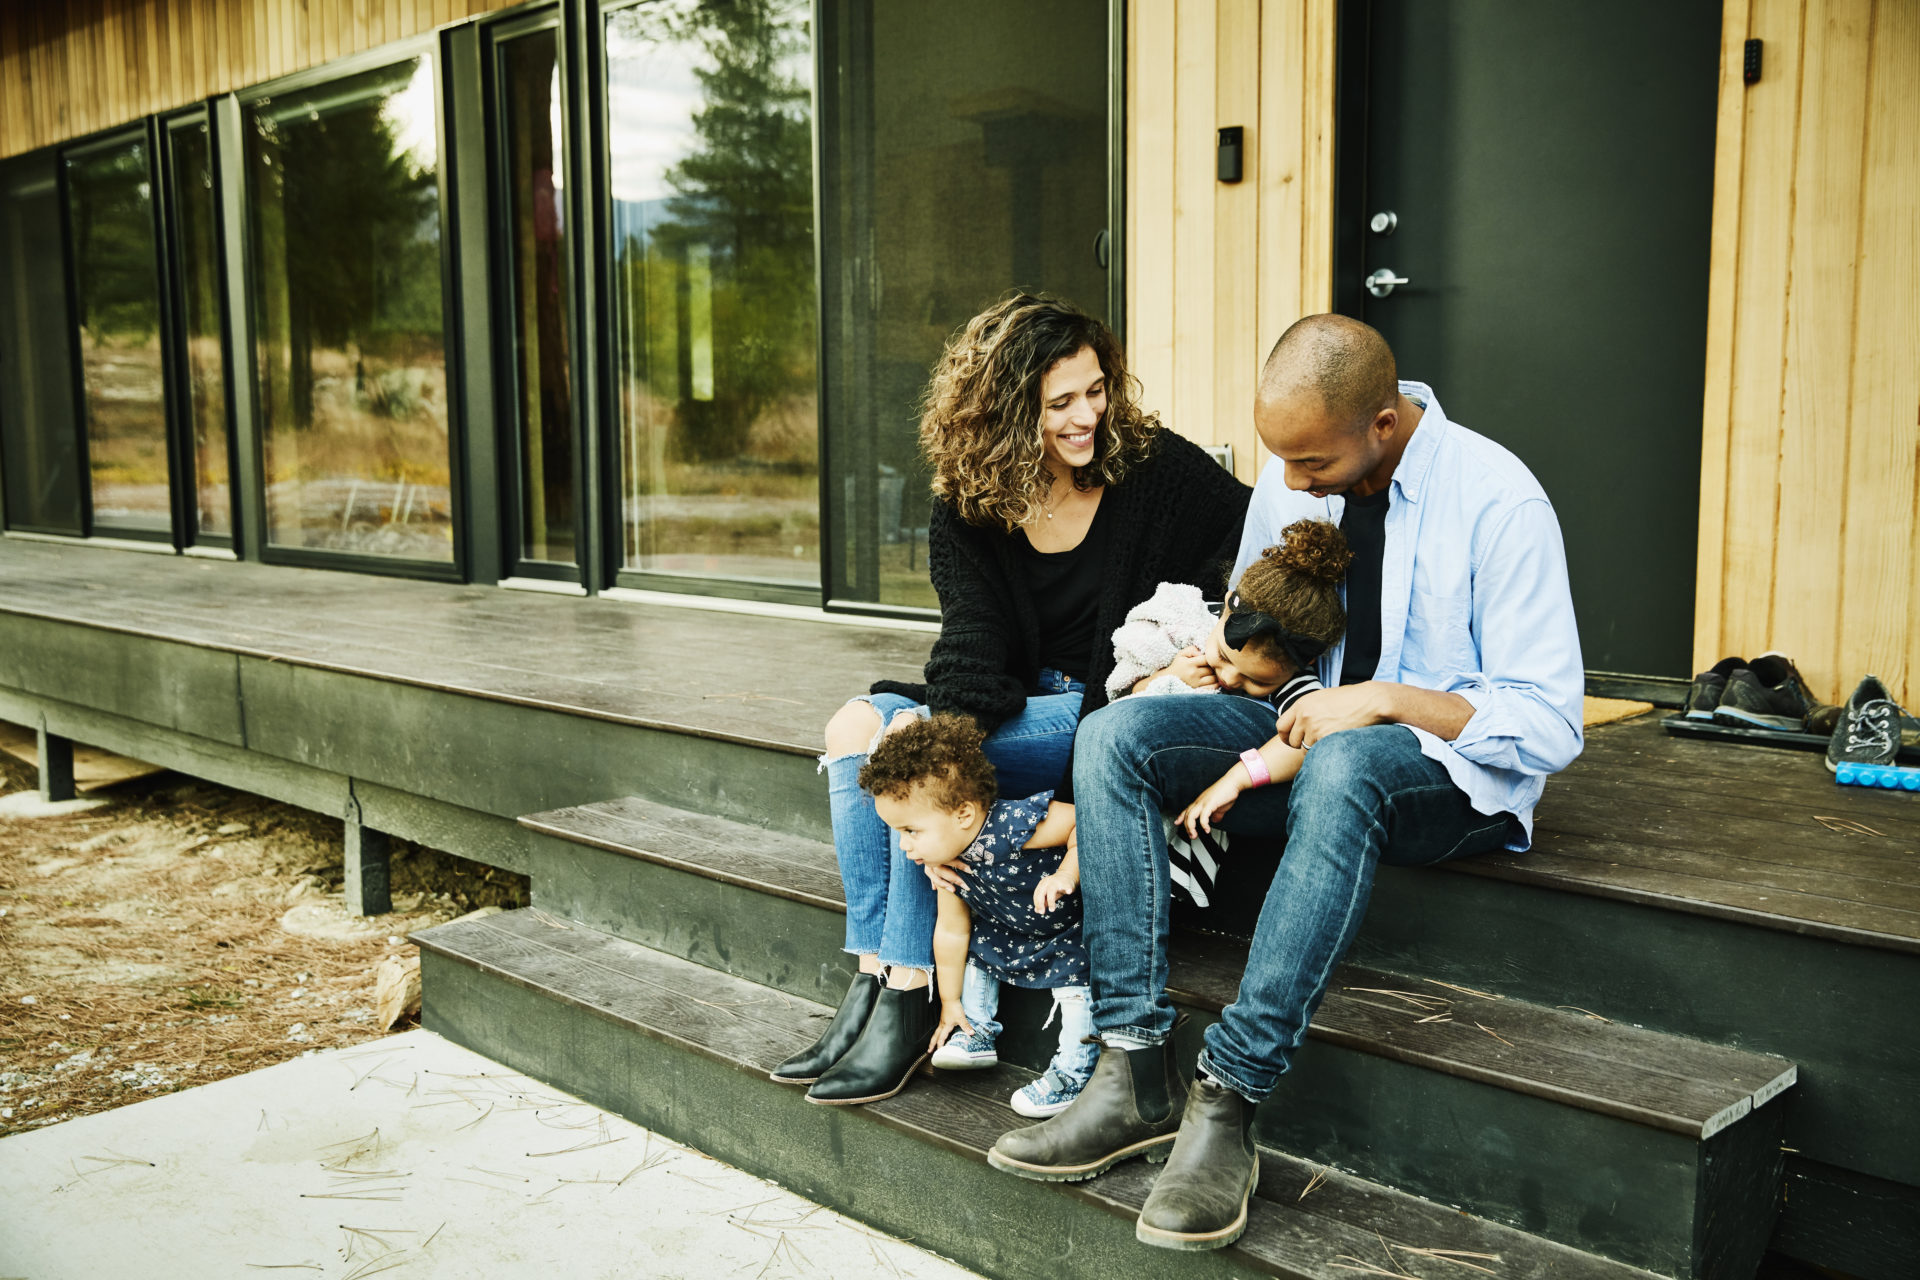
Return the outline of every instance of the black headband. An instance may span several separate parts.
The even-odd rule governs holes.
[[[1263,636],[1273,637],[1299,671],[1308,671],[1329,646],[1323,641],[1291,631],[1269,614],[1248,608],[1237,591],[1229,596],[1223,632],[1226,643],[1236,650],[1242,649],[1253,639]]]

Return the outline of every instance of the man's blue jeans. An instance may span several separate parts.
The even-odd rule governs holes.
[[[933,970],[932,939],[937,908],[935,894],[923,869],[900,853],[897,839],[879,818],[871,797],[860,788],[856,777],[868,759],[866,752],[821,759],[821,767],[828,774],[831,820],[847,908],[845,951],[858,955],[877,955],[883,966]],[[1021,798],[1056,788],[1066,767],[1085,686],[1054,670],[1042,669],[1036,688],[1021,713],[999,725],[987,738],[982,749],[997,771],[1000,794],[1006,798]],[[874,694],[855,699],[871,704],[885,726],[902,709],[926,715],[928,709],[899,694]]]
[[[1510,818],[1476,813],[1439,764],[1423,755],[1413,732],[1396,724],[1337,732],[1314,744],[1294,781],[1244,793],[1221,824],[1228,831],[1287,836],[1286,850],[1265,897],[1236,1001],[1206,1033],[1201,1066],[1220,1081],[1257,1102],[1269,1094],[1288,1067],[1336,967],[1363,919],[1376,865],[1421,866],[1502,847]],[[1166,994],[1169,903],[1168,853],[1160,813],[1181,809],[1226,772],[1241,752],[1271,738],[1276,718],[1270,705],[1231,695],[1198,698],[1126,698],[1087,717],[1076,741],[1074,779],[1086,940],[1092,961],[1093,1019],[1099,1030],[1155,1044],[1171,1035],[1177,1012]]]

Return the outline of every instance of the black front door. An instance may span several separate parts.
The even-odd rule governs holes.
[[[1720,9],[1717,0],[1623,0],[1609,5],[1535,4],[1514,0],[1355,0],[1342,8],[1341,177],[1336,305],[1382,330],[1395,350],[1402,376],[1431,384],[1450,417],[1514,450],[1547,488],[1563,528],[1587,669],[1673,677],[1687,674],[1691,648]]]

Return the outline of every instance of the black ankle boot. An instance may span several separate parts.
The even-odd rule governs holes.
[[[859,973],[854,978],[826,1030],[812,1046],[782,1063],[770,1073],[770,1079],[779,1083],[812,1084],[853,1046],[869,1019],[880,990],[880,980],[875,974]]]
[[[1233,1090],[1204,1077],[1194,1083],[1170,1161],[1150,1192],[1136,1227],[1136,1238],[1142,1243],[1170,1249],[1196,1251],[1222,1248],[1235,1242],[1247,1227],[1249,1199],[1258,1182],[1259,1160],[1251,1134],[1256,1105]]]
[[[916,1069],[930,1056],[929,1042],[938,1024],[938,1008],[929,989],[899,990],[884,987],[879,993],[875,1006],[858,1040],[832,1067],[819,1076],[807,1094],[807,1101],[829,1105],[855,1105],[881,1100],[900,1092]]]
[[[1040,1181],[1079,1181],[1093,1177],[1122,1160],[1142,1155],[1150,1162],[1165,1160],[1181,1123],[1188,1092],[1177,1065],[1172,1037],[1164,1043],[1133,1051],[1103,1046],[1090,1082],[1067,1109],[1040,1124],[1004,1133],[989,1152],[989,1164],[1002,1171]]]

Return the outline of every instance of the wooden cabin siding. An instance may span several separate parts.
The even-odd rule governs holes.
[[[1877,673],[1908,705],[1920,700],[1920,491],[1915,480],[1920,431],[1920,7],[1910,0],[1728,0],[1725,11],[1710,294],[1695,641],[1696,666],[1772,648],[1793,655],[1818,696],[1837,701],[1865,672]],[[1764,74],[1753,87],[1742,82],[1743,44],[1748,37],[1764,40]]]
[[[508,5],[517,0],[68,0],[64,3],[0,4],[0,157],[16,155],[263,82]]]
[[[1182,434],[1206,444],[1232,444],[1237,474],[1251,483],[1265,454],[1254,433],[1251,412],[1257,374],[1268,348],[1295,318],[1331,307],[1335,7],[1331,0],[1160,0],[1128,6],[1127,153],[1127,320],[1129,361],[1143,384],[1146,405]],[[1225,185],[1216,179],[1216,130],[1234,124],[1245,128],[1243,182]]]

